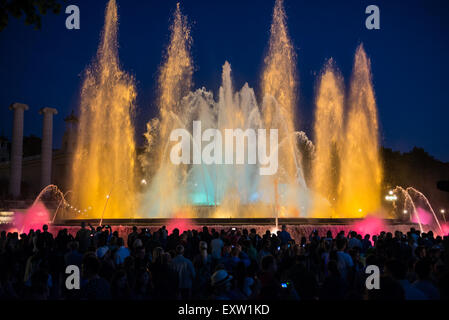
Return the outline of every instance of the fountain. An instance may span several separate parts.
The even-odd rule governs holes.
[[[343,123],[344,101],[343,79],[337,70],[331,58],[326,65],[320,79],[316,101],[315,121],[314,126],[315,150],[315,155],[312,168],[312,188],[321,198],[317,196],[314,202],[313,216],[317,217],[322,216],[332,216],[335,212],[335,207],[336,201],[339,197],[340,159],[344,141]]]
[[[110,0],[106,8],[105,23],[102,37],[94,63],[86,69],[81,95],[79,131],[72,169],[72,178],[73,202],[80,208],[92,207],[90,218],[99,218],[103,216],[108,218],[131,217],[135,214],[136,205],[135,166],[136,156],[132,115],[134,111],[134,102],[136,94],[133,78],[120,69],[118,58],[117,29],[118,22],[116,0]]]
[[[48,224],[52,221],[53,223],[59,210],[59,209],[63,203],[66,203],[65,196],[59,188],[55,185],[48,185],[47,187],[43,188],[34,201],[30,207],[24,212],[14,212],[14,223],[15,227],[20,233],[24,232],[28,233],[30,229],[40,229],[44,224]],[[52,200],[59,198],[59,203],[54,216],[52,220],[50,218],[50,212],[46,207],[42,200],[44,196],[48,196],[52,196]]]
[[[371,77],[370,62],[361,44],[356,51],[352,78],[348,98],[345,97],[342,77],[337,70],[333,60],[329,60],[322,73],[317,93],[314,130],[316,147],[312,170],[312,187],[315,193],[313,217],[358,218],[364,217],[368,214],[380,214],[380,189],[382,178],[382,170],[379,153],[377,109]]]
[[[340,193],[337,208],[339,217],[362,217],[369,213],[376,213],[381,207],[380,199],[381,195],[382,169],[379,153],[378,125],[377,110],[373,86],[371,76],[370,63],[362,44],[356,50],[348,101],[348,112],[345,125],[345,133],[341,159],[340,184]]]
[[[150,121],[146,135],[148,143],[145,155],[141,159],[148,178],[151,182],[142,199],[141,212],[150,217],[166,217],[178,213],[183,217],[203,217],[227,218],[288,216],[306,216],[308,204],[307,188],[302,171],[298,149],[298,135],[294,130],[293,117],[296,100],[296,66],[292,44],[288,38],[282,1],[277,1],[273,16],[270,44],[262,79],[263,97],[262,104],[258,103],[253,89],[246,83],[240,91],[234,90],[231,74],[231,66],[227,61],[223,66],[222,83],[216,100],[213,93],[202,88],[191,93],[192,62],[189,52],[191,40],[186,18],[181,14],[179,4],[176,10],[166,57],[160,71],[159,80],[159,118]],[[251,129],[274,128],[278,129],[279,144],[275,151],[279,154],[279,165],[278,174],[274,176],[259,176],[259,164],[228,164],[224,165],[195,163],[191,165],[175,165],[170,162],[170,132],[180,128],[188,131],[194,148],[201,148],[197,144],[198,138],[192,125],[194,121],[200,121],[203,130],[216,129],[222,132],[228,129]],[[233,150],[234,156],[237,152],[237,145]],[[280,206],[274,206],[277,198]]]
[[[409,216],[410,221],[419,225],[421,232],[424,232],[424,226],[440,234],[447,234],[446,226],[441,223],[429,201],[423,193],[413,187],[409,187],[405,189],[399,186],[393,190],[393,193],[399,195],[397,203],[393,203],[394,209],[401,212],[405,215]]]
[[[148,123],[146,152],[140,159],[145,172],[145,181],[150,181],[143,194],[139,211],[143,216],[152,218],[171,217],[245,218],[286,217],[290,218],[309,217],[357,218],[380,211],[380,186],[382,175],[379,154],[377,111],[371,77],[370,62],[361,44],[357,50],[349,94],[346,101],[342,79],[331,58],[322,74],[318,93],[315,123],[315,147],[304,133],[295,131],[298,82],[295,51],[287,30],[286,17],[282,0],[277,0],[274,8],[269,45],[261,78],[261,102],[257,99],[253,89],[247,83],[238,91],[233,87],[230,63],[224,62],[222,74],[222,83],[217,97],[205,88],[192,91],[193,62],[189,52],[192,41],[186,17],[182,15],[178,4],[175,12],[167,53],[159,73],[159,116]],[[201,151],[201,132],[195,133],[194,122],[200,122],[203,130],[216,129],[222,132],[227,129],[269,129],[274,128],[278,130],[278,172],[273,176],[261,176],[257,174],[261,166],[253,163],[241,165],[229,164],[223,165],[209,164],[193,161],[177,166],[170,162],[170,151],[173,144],[169,138],[173,130],[182,129],[188,132],[188,143]],[[313,151],[312,182],[310,188],[306,183],[303,166],[303,154],[299,151],[301,146]]]
[[[101,220],[142,218],[156,220],[160,218],[171,219],[178,224],[189,223],[185,218],[276,218],[276,229],[279,218],[358,218],[371,217],[358,226],[365,230],[369,224],[382,226],[378,219],[382,218],[380,196],[382,173],[379,151],[377,108],[372,81],[370,61],[362,44],[356,49],[349,91],[345,91],[344,80],[332,58],[327,62],[319,79],[317,90],[314,129],[314,144],[305,133],[296,130],[294,121],[302,115],[297,109],[298,97],[298,80],[295,50],[288,33],[286,18],[282,0],[276,0],[270,32],[269,44],[260,83],[260,97],[246,82],[241,89],[233,87],[231,63],[225,61],[222,67],[221,85],[216,95],[204,87],[195,90],[193,86],[193,60],[190,53],[192,38],[188,22],[177,3],[170,30],[170,39],[158,75],[158,116],[147,123],[145,151],[136,157],[132,118],[136,93],[133,78],[120,69],[117,51],[117,10],[115,0],[110,0],[106,10],[105,25],[95,61],[86,71],[81,97],[80,133],[78,138],[72,173],[72,201],[77,208],[89,208],[88,218]],[[222,164],[200,161],[190,154],[186,163],[174,164],[170,158],[176,141],[171,141],[171,135],[177,128],[188,134],[185,142],[195,151],[212,153],[205,144],[217,140],[217,135],[208,136],[204,133],[213,129],[222,134],[228,129],[255,130],[278,129],[278,141],[274,147],[279,159],[277,173],[271,176],[260,175],[261,164],[249,161],[244,164],[233,162]],[[242,149],[245,159],[251,156],[247,150],[251,140],[249,135],[240,142],[246,147],[240,149],[234,144],[230,156],[233,160]],[[141,165],[143,176],[137,179],[135,172],[137,164]],[[408,204],[414,205],[407,188]],[[195,130],[195,123],[200,123],[202,130]],[[413,214],[419,219],[417,208],[413,207]],[[138,193],[136,185],[138,180],[142,182]],[[311,164],[303,165],[308,156]]]

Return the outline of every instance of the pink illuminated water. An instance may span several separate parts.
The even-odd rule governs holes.
[[[191,220],[187,219],[181,219],[173,218],[175,219],[171,219],[167,226],[168,231],[170,235],[176,227],[178,229],[180,234],[181,234],[185,231],[197,229],[195,225],[193,224]]]
[[[15,227],[19,232],[24,233],[29,233],[30,229],[42,229],[43,224],[48,224],[50,220],[50,216],[48,211],[44,205],[40,202],[37,202],[24,213],[17,212],[14,217],[14,223]]]
[[[419,207],[416,210],[416,215],[413,215],[412,217],[412,221],[413,223],[417,223],[421,222],[421,224],[426,225],[430,225],[433,221],[433,217],[431,213],[426,210],[423,209]],[[417,214],[419,216],[419,222],[418,220]]]
[[[442,227],[443,235],[445,236],[449,236],[449,223],[446,223],[441,226]]]
[[[370,234],[371,235],[378,234],[382,231],[386,230],[386,226],[384,220],[380,218],[373,216],[367,216],[366,218],[361,221],[358,222],[353,225],[353,230],[362,235]]]

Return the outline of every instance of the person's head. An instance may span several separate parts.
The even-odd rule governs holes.
[[[182,245],[178,245],[176,248],[176,254],[179,255],[183,255],[184,253],[184,246]]]
[[[208,243],[204,241],[200,241],[199,246],[199,250],[202,251],[207,251],[208,247],[207,244]]]
[[[364,237],[365,240],[370,240],[370,234],[366,234]]]
[[[261,267],[262,271],[267,272],[274,273],[272,274],[276,273],[277,269],[277,264],[275,259],[272,255],[268,255],[263,257],[261,263]]]
[[[98,240],[98,246],[101,247],[106,246],[107,240],[105,236],[101,235]]]
[[[286,225],[282,225],[282,231],[286,231],[287,228]]]
[[[136,239],[133,243],[133,248],[135,249],[139,247],[143,247],[143,243],[141,239]]]
[[[124,239],[120,237],[117,239],[117,246],[119,247],[123,247],[124,245]]]
[[[366,258],[366,263],[367,267],[369,265],[377,265],[377,266],[379,265],[379,261],[378,256],[377,256],[374,254],[369,254]]]
[[[224,293],[228,292],[231,288],[231,284],[232,276],[230,276],[226,270],[222,269],[220,269],[215,272],[211,277],[211,285],[215,292],[216,293]]]
[[[84,229],[85,229],[85,227],[86,225],[84,221],[82,221],[81,224],[81,228]]]
[[[101,267],[101,263],[99,259],[97,258],[95,254],[89,253],[84,256],[84,257],[82,261],[82,269],[83,273],[88,279],[98,275],[99,271]]]
[[[48,225],[44,224],[42,228],[44,232],[47,232],[48,230]]]
[[[271,241],[268,239],[267,238],[264,242],[264,248],[265,250],[269,250],[269,249],[271,246]]]
[[[136,226],[134,226],[132,227],[133,233],[136,233],[138,229]]]
[[[332,239],[332,232],[329,230],[328,229],[326,236],[328,238]]]
[[[153,249],[153,258],[152,256],[153,262],[156,262],[160,260],[162,255],[164,252],[163,248],[161,247],[157,247]]]
[[[171,257],[170,253],[163,253],[161,256],[161,261],[163,265],[168,266],[172,258]]]
[[[337,246],[337,250],[342,251],[344,251],[346,247],[346,241],[347,240],[339,238],[341,239],[337,239],[336,246]]]
[[[237,245],[233,247],[231,251],[231,256],[236,257],[238,257],[239,256],[241,251],[241,247],[238,245]]]

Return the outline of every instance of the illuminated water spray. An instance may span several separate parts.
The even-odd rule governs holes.
[[[444,234],[445,225],[441,224],[438,217],[426,196],[421,192],[415,188],[409,187],[405,189],[399,186],[390,192],[398,196],[397,200],[393,204],[396,210],[401,212],[406,216],[410,216],[410,221],[419,225],[421,232],[424,232],[423,226],[431,227],[430,229],[439,234]]]
[[[288,33],[285,11],[283,5],[283,0],[277,0],[274,9],[270,35],[268,53],[265,59],[265,67],[262,76],[262,93],[265,100],[263,107],[263,117],[265,128],[277,128],[279,131],[279,141],[287,140],[279,149],[280,169],[278,178],[280,184],[295,185],[299,182],[302,186],[304,193],[306,188],[299,156],[295,134],[295,126],[296,106],[298,99],[298,87],[296,57],[294,47]]]
[[[376,212],[381,208],[380,197],[382,170],[379,152],[377,108],[371,76],[371,69],[370,62],[361,44],[356,51],[348,101],[348,112],[341,161],[341,171],[340,198],[338,202],[338,215],[342,217],[359,217],[364,216],[368,213]]]
[[[159,117],[154,119],[147,124],[147,131],[145,135],[147,142],[145,153],[141,158],[146,177],[152,180],[148,191],[142,196],[142,209],[146,215],[167,217],[173,215],[186,200],[186,194],[179,188],[185,178],[187,168],[182,166],[175,166],[170,161],[169,137],[172,130],[184,126],[179,118],[187,111],[183,109],[181,101],[189,93],[192,86],[193,63],[190,54],[191,40],[190,31],[186,17],[182,15],[178,2],[171,27],[171,35],[163,63],[159,71],[158,84],[158,99]]]
[[[344,96],[343,79],[334,66],[332,59],[326,65],[319,82],[316,105],[314,129],[315,155],[312,168],[312,186],[314,191],[327,201],[322,205],[322,201],[317,197],[315,201],[314,212],[315,216],[323,214],[329,216],[333,213],[329,212],[339,198],[340,163],[342,152],[344,134],[343,129]]]
[[[125,216],[132,217],[135,213],[135,151],[134,130],[132,119],[136,94],[133,77],[121,70],[118,58],[118,48],[117,37],[118,21],[116,1],[110,0],[107,6],[104,27],[101,40],[95,61],[86,70],[81,95],[79,131],[72,172],[73,201],[80,208],[93,207],[90,218],[116,218]]]
[[[231,65],[225,61],[222,71],[222,83],[216,99],[213,93],[203,88],[190,92],[192,85],[192,61],[189,53],[191,41],[190,32],[186,19],[181,13],[178,4],[174,17],[167,53],[161,68],[159,78],[159,117],[149,122],[146,135],[147,141],[146,153],[140,159],[150,182],[142,197],[141,212],[150,217],[199,217],[273,217],[273,204],[277,196],[282,207],[305,208],[306,189],[296,144],[303,136],[295,132],[293,121],[297,87],[296,83],[294,51],[287,34],[282,1],[278,1],[274,10],[271,40],[263,77],[263,102],[258,104],[254,91],[246,83],[240,91],[235,89],[232,82]],[[226,129],[279,129],[279,177],[260,177],[258,164],[232,165],[208,165],[204,164],[178,165],[172,164],[169,157],[172,145],[168,135],[175,129],[186,129],[190,134],[192,148],[198,147],[193,136],[193,121],[201,121],[203,131],[210,128],[217,129],[222,132]],[[208,207],[205,213],[201,213],[201,207]],[[279,187],[274,182],[279,180]],[[237,148],[234,144],[234,154]]]

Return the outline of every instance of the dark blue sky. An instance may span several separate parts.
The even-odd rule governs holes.
[[[369,0],[285,0],[290,34],[297,50],[300,82],[300,99],[298,110],[302,130],[311,135],[317,76],[327,58],[334,57],[348,85],[355,49],[361,41],[372,61],[373,77],[379,111],[382,145],[401,151],[408,151],[414,146],[422,147],[438,159],[449,162],[449,0]],[[31,106],[25,115],[25,134],[41,135],[41,117],[37,111],[44,106],[55,107],[61,112],[55,118],[55,146],[60,147],[64,125],[63,118],[77,108],[82,73],[95,55],[104,19],[104,9],[108,0],[70,0],[66,4],[77,4],[81,11],[81,30],[66,30],[64,9],[60,15],[49,14],[43,18],[42,29],[38,32],[20,20],[12,19],[6,29],[0,33],[0,132],[10,137],[12,128],[12,112],[7,109],[12,102],[22,102]],[[181,0],[182,11],[187,15],[192,26],[193,45],[192,52],[195,64],[195,87],[205,86],[216,93],[220,83],[221,67],[226,59],[231,63],[235,86],[239,88],[246,82],[257,90],[267,44],[274,0]],[[138,90],[136,130],[138,136],[144,132],[146,122],[157,113],[154,103],[156,77],[162,54],[169,37],[169,21],[176,5],[174,0],[154,1],[118,0],[120,23],[119,36],[121,65],[136,77]],[[365,8],[371,4],[379,5],[381,12],[381,30],[368,31],[365,27]]]

